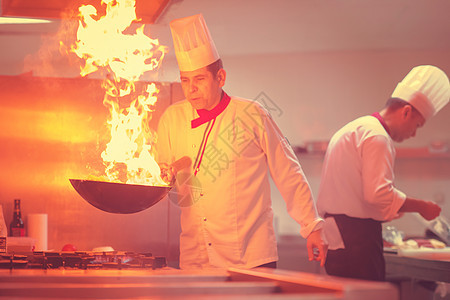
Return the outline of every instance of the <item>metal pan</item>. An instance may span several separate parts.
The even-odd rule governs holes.
[[[82,198],[95,207],[106,212],[122,214],[129,214],[139,212],[152,206],[164,198],[172,188],[172,186],[155,186],[98,181],[74,179],[69,179],[72,185]],[[172,175],[176,175],[178,171],[190,167],[192,162],[190,158],[186,156],[177,160],[168,167],[171,171]]]
[[[98,181],[74,179],[69,179],[72,185],[82,198],[95,207],[106,212],[122,214],[130,214],[142,211],[156,204],[166,196],[172,187],[139,185]]]

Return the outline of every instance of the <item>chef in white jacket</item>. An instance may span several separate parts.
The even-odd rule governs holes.
[[[276,238],[273,226],[273,214],[269,181],[269,172],[286,202],[288,212],[301,226],[300,234],[307,239],[307,246],[310,259],[317,259],[324,265],[326,249],[321,237],[322,219],[318,216],[310,188],[299,163],[290,145],[266,110],[257,102],[227,95],[222,89],[225,83],[226,73],[203,18],[200,14],[172,21],[170,25],[179,68],[182,88],[186,99],[169,107],[161,117],[158,128],[157,156],[161,166],[166,166],[185,156],[191,158],[191,165],[175,175],[177,188],[170,196],[172,200],[177,201],[181,208],[180,265],[182,269],[225,267],[251,268],[260,266],[275,267],[278,259]],[[167,180],[171,180],[171,172],[167,172]],[[313,249],[319,250],[314,255]]]
[[[319,214],[325,218],[324,233],[329,245],[328,255],[325,267],[328,274],[340,276],[382,281],[385,277],[385,264],[383,254],[382,231],[381,223],[395,218],[405,212],[417,212],[429,221],[440,214],[441,208],[432,202],[408,197],[394,186],[394,167],[395,153],[394,142],[401,142],[406,139],[415,136],[416,130],[448,103],[450,95],[449,81],[445,73],[437,67],[427,65],[414,67],[398,85],[382,110],[371,115],[361,117],[349,123],[334,134],[330,141],[324,160],[317,202]]]

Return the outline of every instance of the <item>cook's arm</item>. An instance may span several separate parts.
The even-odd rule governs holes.
[[[395,188],[394,183],[394,170],[395,150],[386,136],[376,135],[366,139],[360,150],[360,156],[362,160],[362,177],[364,200],[367,209],[370,210],[375,219],[382,221],[388,221],[394,219],[397,215],[406,198],[404,193]]]
[[[190,166],[192,162],[191,158],[187,156],[184,156],[169,165],[165,163],[161,163],[159,164],[161,171],[161,178],[167,183],[171,185],[175,183],[177,173],[182,170],[186,168],[191,167]]]
[[[441,209],[438,205],[433,202],[429,201],[423,200],[407,197],[403,205],[399,210],[399,212],[416,212],[418,213],[427,220],[431,220],[439,216]]]

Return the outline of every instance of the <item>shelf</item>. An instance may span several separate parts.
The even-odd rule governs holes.
[[[396,148],[396,158],[399,159],[442,159],[450,159],[450,151],[434,152],[430,151],[428,147],[420,147],[416,148]],[[304,147],[298,146],[294,146],[293,149],[295,153],[298,157],[319,158],[323,158],[325,154],[325,151],[307,151]]]
[[[419,148],[398,148],[396,149],[397,153],[397,158],[412,158],[439,159],[443,158],[444,159],[450,159],[450,153],[449,151],[441,152],[431,152],[428,147],[421,147]]]

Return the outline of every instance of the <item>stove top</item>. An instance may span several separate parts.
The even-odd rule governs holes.
[[[8,254],[0,254],[0,269],[56,269],[60,268],[69,269],[154,269],[166,267],[167,263],[165,257],[159,256],[154,256],[150,253],[140,253],[120,251],[104,252],[81,251],[69,252],[49,252],[34,252],[28,255]]]

